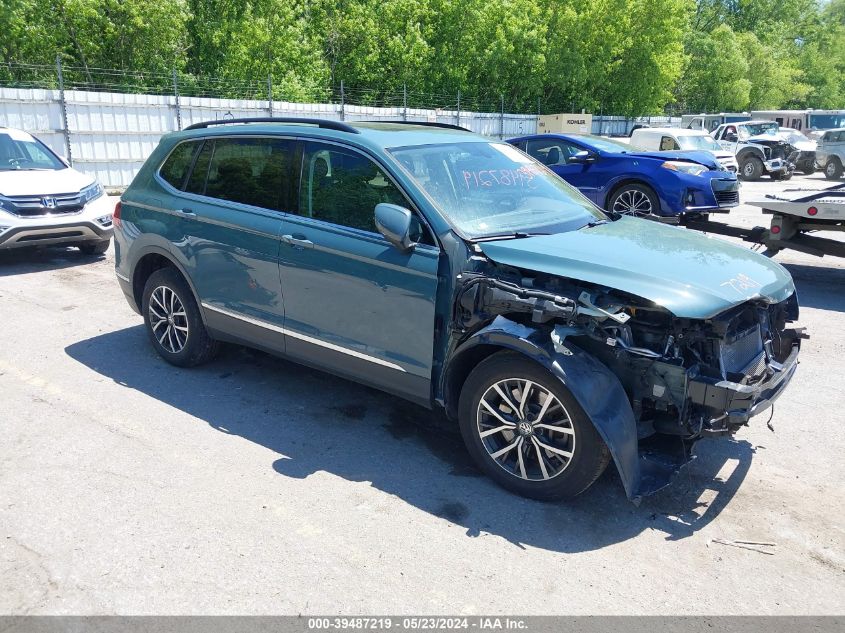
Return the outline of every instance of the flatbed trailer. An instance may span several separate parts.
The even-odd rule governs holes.
[[[826,255],[845,257],[845,242],[815,235],[818,231],[832,231],[845,232],[845,183],[827,188],[813,188],[799,187],[787,189],[781,194],[769,194],[760,199],[748,201],[750,205],[762,208],[763,213],[772,215],[770,226],[748,228],[729,225],[699,217],[681,218],[680,224],[688,228],[709,233],[739,238],[765,247],[764,254],[771,256],[782,250],[792,249],[820,257]]]

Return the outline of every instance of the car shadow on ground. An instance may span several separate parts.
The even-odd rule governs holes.
[[[68,268],[92,263],[103,259],[105,255],[88,255],[84,254],[74,247],[30,247],[0,250],[0,277]]]
[[[115,382],[163,402],[201,420],[223,433],[240,436],[278,453],[278,459],[265,465],[286,477],[304,479],[321,470],[349,481],[365,482],[418,508],[464,527],[469,538],[486,533],[501,537],[520,547],[527,545],[562,552],[591,551],[629,539],[647,530],[656,530],[670,540],[688,538],[714,519],[732,499],[747,474],[754,450],[748,442],[723,439],[698,442],[695,459],[676,477],[670,487],[634,506],[627,498],[612,464],[587,493],[569,503],[543,503],[517,497],[495,486],[474,467],[453,425],[435,414],[375,390],[251,350],[228,345],[214,363],[187,371],[169,366],[153,352],[141,325],[82,340],[66,348],[68,356]],[[118,419],[127,412],[115,410]]]
[[[825,266],[824,260],[820,260],[818,265],[787,263],[783,264],[792,276],[796,286],[800,306],[836,311],[845,313],[845,268]],[[834,257],[828,261],[837,261]]]

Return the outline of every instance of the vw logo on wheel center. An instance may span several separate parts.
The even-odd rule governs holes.
[[[525,421],[521,421],[517,427],[518,432],[521,436],[526,437],[532,435],[533,431],[533,427],[529,422]]]

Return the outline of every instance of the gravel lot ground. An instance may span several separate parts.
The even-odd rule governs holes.
[[[696,459],[669,488],[636,507],[628,502],[612,467],[586,495],[569,504],[544,504],[511,496],[477,474],[457,437],[432,426],[431,415],[389,396],[252,351],[229,347],[215,363],[193,370],[178,370],[158,359],[147,341],[139,317],[129,309],[114,279],[112,255],[96,259],[65,249],[0,255],[0,613],[81,614],[517,613],[522,614],[841,614],[845,609],[843,382],[845,366],[845,261],[786,253],[777,257],[795,277],[809,334],[796,378],[775,409],[772,433],[761,417],[735,438],[700,442]],[[715,538],[776,542],[773,556],[711,542]],[[767,180],[743,187],[743,198],[823,178],[796,177],[788,186]],[[744,205],[732,212],[729,221],[764,224],[758,209]]]

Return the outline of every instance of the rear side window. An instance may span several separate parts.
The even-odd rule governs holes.
[[[289,204],[291,189],[291,172],[293,149],[293,141],[269,138],[220,138],[206,141],[197,159],[186,188],[188,192],[224,200],[275,210],[282,210]]]
[[[174,187],[181,190],[183,187],[195,152],[200,143],[198,142],[185,142],[176,146],[162,166],[159,173],[164,180]]]

